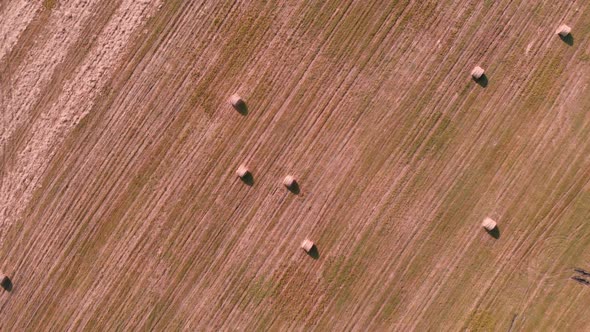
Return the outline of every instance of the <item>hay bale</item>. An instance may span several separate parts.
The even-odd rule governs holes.
[[[571,28],[567,25],[563,24],[556,30],[556,34],[560,35],[561,37],[565,37],[569,35],[571,32]]]
[[[242,108],[245,103],[243,99],[237,94],[233,94],[230,98],[230,102],[233,107],[238,108]]]
[[[249,175],[250,173],[247,167],[243,165],[240,165],[236,172],[237,176],[243,179]]]
[[[290,175],[288,175],[284,178],[283,183],[287,188],[294,188],[296,185],[296,181],[294,177]]]
[[[497,222],[492,219],[488,217],[487,217],[483,220],[482,224],[482,228],[483,226],[487,231],[491,231],[495,229],[497,226]]]
[[[313,249],[314,245],[314,243],[308,239],[305,239],[301,244],[301,248],[307,253],[308,253]]]
[[[479,80],[484,74],[484,69],[478,66],[477,66],[472,70],[471,75],[474,78],[472,79]]]

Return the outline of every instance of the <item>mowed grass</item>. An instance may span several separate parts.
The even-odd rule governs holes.
[[[59,310],[65,301],[82,301],[90,293],[96,310],[89,310],[75,328],[126,329],[138,322],[145,329],[186,329],[194,326],[281,329],[415,328],[483,331],[572,326],[571,317],[581,317],[583,310],[559,311],[559,304],[583,303],[564,271],[585,263],[584,254],[590,244],[586,223],[590,210],[586,154],[590,128],[586,112],[590,99],[582,88],[571,112],[562,111],[553,103],[564,94],[563,84],[575,84],[571,71],[587,61],[587,54],[575,47],[589,38],[584,28],[576,30],[574,48],[556,40],[535,42],[535,58],[524,58],[522,53],[551,12],[543,6],[532,6],[531,29],[505,37],[492,20],[487,13],[520,12],[521,20],[528,17],[516,2],[467,4],[401,1],[386,4],[332,1],[299,6],[294,17],[284,17],[279,2],[261,1],[239,6],[221,2],[204,17],[202,34],[212,37],[174,43],[181,14],[195,9],[181,1],[169,1],[147,24],[147,34],[140,35],[93,112],[83,119],[59,149],[27,211],[27,217],[40,221],[46,211],[63,207],[63,223],[54,228],[71,227],[47,253],[63,259],[64,268],[53,267],[47,271],[47,280],[58,280],[51,291],[65,296],[47,296],[33,328],[57,321],[65,330],[78,309]],[[97,133],[98,128],[122,140],[120,145],[104,147],[110,166],[97,163],[101,172],[87,171],[88,183],[70,183],[72,175],[91,150],[86,144],[106,145],[109,141]],[[148,98],[121,115],[115,112],[129,83],[155,78]],[[232,166],[244,159],[263,165],[251,189],[229,181]],[[239,119],[220,106],[231,89],[243,89],[253,113]],[[274,188],[288,164],[302,175],[306,195],[298,197]],[[292,252],[305,230],[317,242],[321,255],[318,261]],[[7,231],[7,244],[26,251],[20,241],[38,236],[36,228],[19,224]],[[141,74],[151,57],[169,55],[170,74]],[[489,69],[489,86],[481,87],[467,77],[473,61],[478,60]],[[96,190],[73,215],[54,199],[70,192],[73,206],[88,189]],[[425,30],[445,8],[461,8],[454,22],[441,21],[441,31]],[[489,215],[499,220],[501,237],[494,240],[479,227],[482,218]],[[112,132],[110,117],[131,123],[124,133]],[[95,280],[103,266],[110,266],[113,280]],[[113,248],[120,248],[131,257],[111,266],[108,257],[123,257]],[[166,196],[163,211],[151,211],[159,196]],[[287,49],[264,50],[271,40]],[[172,176],[181,164],[185,168],[178,183]],[[277,60],[265,68],[260,53]],[[576,25],[590,24],[587,14],[583,14]],[[275,33],[293,34],[290,40],[275,38]],[[162,51],[163,45],[174,45],[176,54]],[[251,138],[268,134],[268,143]],[[111,286],[96,294],[98,284]],[[284,145],[294,154],[280,152]],[[127,317],[142,317],[130,324]]]

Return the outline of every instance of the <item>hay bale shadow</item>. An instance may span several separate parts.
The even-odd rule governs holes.
[[[320,255],[319,251],[316,245],[314,244],[307,254],[311,257],[316,260],[319,259]]]
[[[500,230],[498,226],[497,225],[494,229],[487,231],[489,230],[486,230],[489,235],[496,239],[499,239],[500,237]]]
[[[587,271],[583,269],[579,268],[574,268],[574,271],[584,276],[590,276],[590,272]]]
[[[488,78],[485,73],[478,79],[473,78],[476,83],[484,88],[488,86],[489,81]]]
[[[574,44],[574,38],[572,34],[570,33],[569,35],[563,36],[559,35],[560,39],[565,43],[570,46],[573,46]]]
[[[9,277],[5,277],[3,281],[0,284],[1,287],[5,290],[11,292],[13,288],[13,284],[10,278]]]
[[[575,276],[574,275],[571,279],[581,284],[586,286],[590,286],[590,281],[587,280],[583,278]]]
[[[298,182],[294,180],[290,187],[289,185],[287,188],[290,192],[294,194],[299,195],[301,191]]]
[[[254,178],[251,172],[247,172],[243,177],[240,177],[241,181],[247,185],[249,186],[253,186],[254,184]]]
[[[248,107],[244,101],[242,100],[239,101],[239,102],[234,105],[233,106],[235,110],[239,113],[244,116],[248,115],[249,112]]]

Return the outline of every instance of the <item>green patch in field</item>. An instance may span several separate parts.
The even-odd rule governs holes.
[[[582,192],[572,203],[571,207],[557,227],[553,227],[550,232],[543,236],[543,241],[538,243],[541,247],[534,258],[537,262],[535,271],[538,275],[532,276],[539,280],[548,278],[564,284],[560,287],[553,287],[549,288],[535,298],[531,307],[527,308],[527,318],[526,322],[528,326],[537,327],[547,325],[547,319],[546,312],[555,307],[557,303],[565,303],[572,300],[571,294],[565,286],[570,282],[569,277],[575,275],[574,268],[587,268],[587,262],[590,257],[586,249],[590,244],[590,225],[587,221],[590,216],[590,192]]]
[[[339,22],[334,32],[334,36],[326,46],[326,52],[330,58],[336,58],[340,55],[345,54],[350,43],[351,36],[360,35],[366,36],[368,33],[369,21],[368,23],[369,15],[361,9],[354,8]],[[365,43],[370,39],[367,38],[361,42]]]
[[[270,329],[274,316],[272,315],[267,314],[262,317],[260,317],[258,321],[254,323],[257,323],[256,328],[249,328],[246,330],[252,330],[267,331]]]
[[[303,13],[303,21],[306,27],[308,27],[311,36],[317,37],[321,32],[327,30],[326,24],[328,24],[330,18],[337,9],[338,11],[339,2],[329,2],[316,1],[308,3],[308,6],[301,6],[308,9],[304,15]],[[331,6],[332,6],[328,8],[324,8],[324,6]]]
[[[161,300],[156,303],[153,307],[148,316],[145,327],[146,329],[151,330],[155,327],[158,321],[158,320],[162,315],[165,310],[166,306],[166,305],[165,301]]]
[[[419,118],[416,120],[424,123],[419,126],[422,128],[430,128],[426,131],[421,128],[421,133],[417,134],[412,138],[409,146],[405,149],[405,153],[410,160],[414,155],[419,152],[420,145],[422,145],[428,134],[436,124],[439,119],[443,114],[439,112],[435,112],[434,114],[427,119],[423,120],[419,120]],[[420,114],[417,111],[416,114]]]
[[[533,15],[537,17],[541,16],[543,12],[543,4],[539,2],[539,3],[536,4],[533,10]]]
[[[565,69],[565,64],[562,60],[562,55],[555,55],[547,60],[546,64],[542,66],[542,70],[538,74],[531,77],[532,82],[528,89],[530,91],[523,93],[528,96],[524,104],[524,108],[525,110],[534,112],[545,104],[547,100],[555,99],[555,92],[552,93],[552,88],[559,80],[557,79]]]
[[[425,148],[425,153],[432,152],[438,152],[454,137],[456,133],[456,129],[450,118],[447,116],[443,116],[438,126],[435,130],[433,134],[427,142]]]
[[[586,231],[590,229],[590,223],[586,222],[590,219],[590,192],[582,192],[576,200],[570,216],[569,221],[567,224],[571,225],[571,229],[568,231],[579,233],[580,237],[583,235],[590,234]]]
[[[590,33],[590,10],[586,9],[581,10],[582,14],[575,27],[575,29],[573,33],[577,38],[576,38],[576,42],[577,42],[583,38],[587,37]]]
[[[276,283],[272,280],[268,280],[262,276],[261,276],[254,279],[246,291],[246,297],[250,299],[255,305],[259,305],[262,301],[270,297],[274,296],[276,289]]]
[[[457,132],[456,126],[452,122],[451,118],[436,111],[423,127],[430,129],[426,130],[422,130],[421,134],[415,137],[411,145],[407,151],[408,158],[412,158],[415,154],[418,159],[422,159],[429,154],[433,153],[437,153],[443,150],[446,145],[454,138]],[[433,135],[429,135],[431,131]]]
[[[394,314],[396,309],[400,303],[400,298],[394,295],[388,299],[385,303],[379,316],[380,320],[383,321],[387,321],[392,318]]]
[[[206,115],[212,116],[219,97],[213,87],[217,86],[220,81],[228,77],[239,77],[243,75],[243,69],[252,59],[251,55],[265,37],[273,24],[278,5],[270,8],[251,8],[242,15],[239,21],[232,25],[227,24],[230,30],[223,33],[227,36],[225,44],[220,48],[219,56],[214,64],[204,74],[199,80],[197,85],[194,91],[189,98],[189,106],[201,105]],[[215,17],[213,23],[220,19]]]
[[[336,309],[340,311],[344,310],[353,298],[353,286],[356,285],[366,272],[368,267],[365,258],[366,254],[374,251],[376,241],[371,241],[372,229],[364,233],[362,238],[356,246],[351,255],[347,258],[341,256],[327,263],[323,275],[324,279],[328,284],[328,295],[334,298]]]
[[[328,291],[331,297],[335,297],[336,303],[336,307],[338,310],[342,310],[348,301],[351,295],[350,293],[350,289],[353,282],[358,276],[357,271],[354,265],[350,260],[346,261],[343,257],[339,257],[336,261],[329,265],[325,274],[325,278],[329,285]]]
[[[475,332],[478,331],[496,331],[496,324],[495,319],[493,315],[490,311],[485,311],[481,310],[483,311],[478,311],[474,312],[469,320],[468,326],[467,330]]]
[[[43,7],[47,10],[51,10],[55,8],[58,3],[58,1],[56,0],[44,0],[43,3]]]

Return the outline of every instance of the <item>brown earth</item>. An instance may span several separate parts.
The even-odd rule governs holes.
[[[2,110],[0,164],[0,268],[12,278],[13,290],[0,293],[0,330],[304,330],[582,330],[590,328],[590,288],[570,279],[577,267],[590,270],[590,70],[590,1],[359,1],[265,1],[9,0],[0,2],[0,106]],[[246,99],[248,111],[244,116],[230,107],[227,97],[236,92]],[[491,237],[479,225],[487,215],[499,222],[500,238]],[[298,246],[306,236],[317,243],[319,258],[308,257]],[[287,173],[297,177],[302,192],[293,195],[280,184]],[[254,184],[244,184],[234,173],[243,162],[252,170]],[[476,64],[486,69],[487,84],[473,82],[469,75]],[[570,40],[561,40],[554,31],[563,22],[574,28]]]

